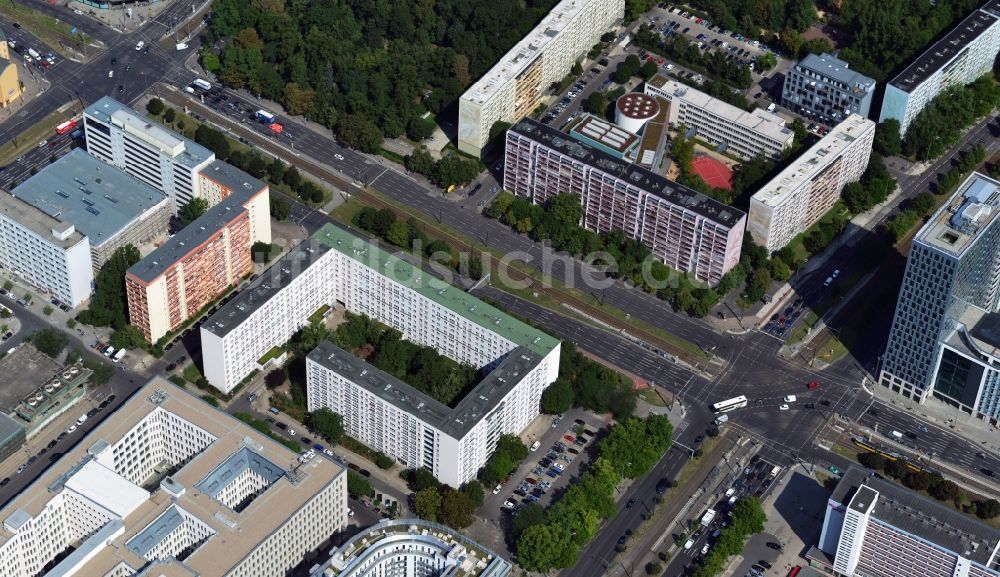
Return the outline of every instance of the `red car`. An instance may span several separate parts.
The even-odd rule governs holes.
[[[809,388],[807,389],[818,389],[820,386],[818,382],[814,381],[808,383],[807,387]]]
[[[574,442],[576,438],[570,435],[564,435],[563,439],[564,439],[570,442]]]

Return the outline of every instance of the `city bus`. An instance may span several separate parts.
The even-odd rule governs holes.
[[[69,120],[60,124],[56,127],[55,131],[57,135],[61,135],[65,134],[69,132],[75,128],[77,124],[77,120]]]
[[[746,407],[748,403],[747,397],[742,395],[737,397],[716,403],[712,405],[713,410],[718,413],[731,411],[740,408]]]

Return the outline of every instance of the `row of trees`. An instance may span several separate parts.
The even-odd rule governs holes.
[[[578,196],[574,194],[562,194],[552,197],[544,206],[535,204],[528,199],[502,191],[484,213],[489,217],[497,219],[537,241],[548,241],[555,250],[569,253],[575,256],[595,255],[599,253],[607,256],[604,264],[613,264],[605,272],[616,278],[629,279],[639,287],[645,283],[643,276],[643,262],[649,262],[651,276],[657,279],[666,279],[679,274],[652,258],[649,249],[639,241],[626,238],[624,232],[616,230],[605,233],[596,233],[580,226],[583,210]]]
[[[814,23],[817,17],[815,0],[691,0],[688,4],[697,10],[703,12],[713,23],[730,30],[739,30],[757,38],[761,30],[778,31],[786,28],[800,32],[804,31]]]
[[[991,74],[987,74],[968,85],[961,85],[950,88],[935,98],[920,112],[909,126],[902,144],[903,153],[921,160],[928,160],[938,157],[959,141],[965,128],[973,124],[977,118],[984,116],[1000,104],[1000,92]]]
[[[718,538],[709,553],[702,559],[701,564],[693,573],[691,577],[713,577],[723,572],[729,562],[730,557],[741,553],[747,540],[751,535],[762,532],[767,518],[759,501],[752,496],[738,500],[733,506],[728,525],[722,529]]]
[[[295,166],[289,166],[276,157],[269,158],[255,149],[244,152],[231,146],[229,139],[220,131],[202,124],[195,130],[194,140],[213,151],[217,157],[245,171],[255,178],[266,180],[274,186],[285,185],[303,201],[317,203],[322,202],[325,198],[324,190],[313,181],[303,177]],[[287,217],[291,207],[284,201],[279,199],[278,214]],[[280,206],[283,202],[287,207]]]
[[[612,75],[612,79],[619,84],[627,84],[633,76],[640,76],[644,80],[648,80],[657,74],[658,68],[657,63],[651,60],[641,61],[635,54],[630,54],[619,64]]]
[[[934,209],[936,203],[933,196],[927,192],[922,192],[909,201],[901,211],[894,216],[886,225],[888,231],[894,242],[898,242],[901,240]]]
[[[501,436],[498,440],[496,449],[479,473],[480,480],[488,486],[492,486],[506,479],[528,455],[529,451],[517,435],[506,434]]]
[[[598,456],[565,493],[545,511],[534,504],[527,505],[515,515],[514,524],[518,562],[524,569],[534,572],[545,572],[551,569],[568,567],[577,562],[581,549],[596,533],[600,522],[616,514],[615,490],[623,477],[636,478],[646,474],[671,445],[672,428],[666,416],[652,415],[643,419],[628,417],[612,427],[607,438],[598,446]]]
[[[125,275],[128,269],[142,258],[137,248],[130,244],[117,249],[108,260],[102,265],[95,280],[95,289],[88,308],[77,314],[76,321],[96,327],[108,327],[119,330],[127,325],[127,301],[125,283]]]
[[[741,89],[747,89],[753,84],[750,68],[738,59],[732,58],[723,50],[704,51],[684,35],[672,36],[666,39],[657,31],[644,24],[636,32],[634,43],[650,52],[658,54],[685,67],[712,78],[722,80]],[[745,98],[741,107],[745,109],[747,105]]]
[[[540,408],[543,413],[552,414],[563,413],[575,405],[597,413],[611,412],[616,418],[621,419],[632,414],[635,408],[636,402],[633,384],[627,377],[583,355],[571,341],[563,341],[560,352],[559,374],[557,380],[544,390],[541,399]]]
[[[365,360],[377,368],[407,383],[438,401],[449,406],[461,399],[462,394],[478,382],[478,373],[475,367],[457,362],[440,354],[432,347],[420,345],[404,339],[399,331],[385,326],[365,315],[346,314],[345,321],[331,332],[319,319],[303,328],[295,337],[296,347],[305,352],[312,350],[319,342],[327,340]]]
[[[457,154],[450,154],[437,161],[430,154],[425,147],[415,148],[412,154],[405,157],[404,164],[407,170],[423,175],[440,188],[447,188],[453,185],[461,186],[467,184],[476,178],[483,168],[481,163],[477,160],[463,157]]]
[[[484,502],[485,494],[482,484],[475,480],[470,481],[464,484],[458,489],[438,483],[432,476],[433,482],[415,491],[413,497],[414,510],[418,517],[433,522],[439,522],[456,529],[463,529],[471,525],[475,521],[474,513],[476,508]]]
[[[849,183],[842,192],[841,196],[846,207],[853,214],[858,214],[864,212],[885,201],[895,189],[897,183],[885,166],[882,156],[878,152],[873,152],[870,157],[868,166],[859,181]]]
[[[844,0],[840,8],[840,24],[852,37],[840,52],[839,56],[851,64],[851,68],[872,77],[879,82],[888,79],[897,68],[925,49],[944,31],[972,12],[982,3],[978,0],[956,0],[949,2],[926,2],[922,0],[887,0],[875,2],[868,0]]]
[[[897,480],[910,489],[916,491],[926,492],[935,499],[948,502],[954,506],[963,509],[968,513],[974,514],[983,519],[990,519],[1000,516],[1000,502],[993,498],[971,502],[967,494],[955,483],[938,474],[929,473],[925,471],[912,471],[907,467],[905,462],[899,459],[890,460],[876,453],[864,452],[857,455],[858,461],[866,467],[883,473]]]
[[[352,221],[355,226],[373,234],[390,244],[409,250],[426,258],[437,264],[443,265],[465,277],[475,280],[482,278],[484,271],[481,257],[458,252],[447,243],[441,240],[430,240],[418,222],[412,217],[405,221],[398,219],[393,211],[387,208],[378,210],[371,207],[364,207],[355,216]]]
[[[298,3],[221,0],[214,6],[206,46],[212,45],[217,38],[231,37],[219,55],[203,51],[202,63],[228,86],[248,89],[264,98],[280,102],[291,115],[303,115],[333,129],[343,142],[369,151],[385,137],[398,137],[427,112],[438,113],[530,31],[557,0],[542,0],[526,5],[515,0],[501,0],[485,4],[467,0],[446,0],[430,3],[402,0],[384,6],[372,1],[344,3],[328,2]]]

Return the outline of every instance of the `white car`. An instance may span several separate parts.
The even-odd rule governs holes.
[[[324,456],[325,455],[329,457],[334,457],[335,455],[331,450],[327,449],[323,449]]]
[[[336,160],[343,161],[344,159],[344,157],[340,154],[338,153],[334,155],[334,157]]]
[[[831,275],[831,278],[835,278],[834,279],[838,277],[840,273],[839,269],[835,269]]]
[[[295,430],[291,428],[288,428],[287,431],[290,436],[295,436],[296,434]]]
[[[74,433],[77,428],[78,427],[74,424],[69,427],[66,432],[69,434]]]
[[[509,509],[513,509],[515,505],[511,500],[507,500],[503,503],[503,507]]]
[[[45,148],[47,145],[47,140],[41,140],[37,146],[39,148]]]
[[[783,401],[786,403],[792,403],[796,402],[797,398],[796,395],[788,395],[784,397]]]
[[[348,509],[348,515],[349,517],[353,517],[354,516],[354,512],[353,509]]]
[[[139,41],[137,44],[135,49],[138,51],[142,49],[145,45],[144,41]]]
[[[701,550],[701,554],[704,555],[706,555],[710,547],[710,545],[709,544],[705,544]]]
[[[73,12],[78,15],[82,15],[84,14],[83,11],[82,11],[78,9],[74,9]]]
[[[779,410],[781,411],[785,411],[789,410],[789,405],[787,404],[783,404],[779,406]]]
[[[828,287],[832,284],[833,280],[834,280],[832,276],[831,277],[827,277],[823,284],[824,287]]]
[[[108,75],[109,78],[113,78],[114,74],[114,72],[113,70],[109,70]]]
[[[499,484],[493,489],[492,494],[496,495],[499,494],[502,488],[502,485]]]
[[[691,548],[693,546],[694,542],[692,539],[689,539],[684,545],[684,549],[687,550]]]

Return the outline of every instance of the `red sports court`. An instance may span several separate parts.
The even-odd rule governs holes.
[[[731,180],[733,171],[724,163],[706,155],[698,155],[692,161],[692,170],[697,174],[710,186],[714,188],[721,188],[727,190],[732,190]]]

